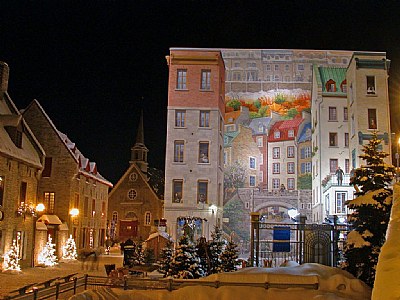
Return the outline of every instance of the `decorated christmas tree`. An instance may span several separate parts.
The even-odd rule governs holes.
[[[172,272],[171,268],[171,264],[173,257],[174,253],[173,248],[173,243],[169,240],[166,245],[161,251],[161,258],[159,263],[159,267],[158,271],[165,275],[162,277],[166,277],[171,276]]]
[[[346,261],[343,268],[369,285],[373,287],[377,262],[381,247],[385,241],[386,232],[389,221],[392,202],[392,196],[393,192],[389,185],[391,182],[396,169],[391,165],[387,165],[383,160],[389,155],[381,150],[381,140],[377,138],[376,132],[374,132],[369,143],[363,146],[363,154],[359,157],[366,162],[355,170],[350,182],[355,187],[356,193],[356,198],[348,202],[348,207],[353,210],[351,215],[349,221],[353,229],[348,235],[344,254]]]
[[[50,235],[49,234],[48,240],[46,244],[43,248],[38,257],[38,262],[39,264],[43,264],[45,266],[53,266],[57,264],[57,258],[55,254],[55,244],[52,243],[52,240]]]
[[[21,269],[19,263],[19,257],[18,252],[19,254],[19,248],[17,244],[16,240],[13,240],[13,243],[10,249],[4,255],[3,267],[3,271],[20,271]]]
[[[237,267],[238,264],[239,266],[238,257],[238,252],[237,245],[232,241],[230,241],[225,248],[220,257],[221,262],[220,267],[220,271],[223,272],[229,272],[236,271]]]
[[[210,266],[210,270],[209,274],[217,273],[220,272],[221,264],[221,262],[220,257],[222,253],[225,246],[225,242],[222,238],[222,231],[219,227],[215,227],[214,232],[211,233],[212,240],[209,243],[209,250]]]
[[[65,259],[69,260],[73,260],[77,259],[77,254],[76,245],[74,240],[72,237],[72,235],[70,235],[62,249],[63,250],[63,254],[62,258]]]
[[[194,245],[189,239],[187,235],[183,235],[180,239],[171,263],[171,269],[173,277],[177,278],[188,279],[194,279],[202,277],[205,275],[204,271],[200,265],[200,260],[196,252],[196,249]]]
[[[145,264],[145,255],[143,247],[143,243],[142,242],[138,242],[136,248],[136,250],[134,254],[134,265],[141,265]]]

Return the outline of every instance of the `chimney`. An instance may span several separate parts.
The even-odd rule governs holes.
[[[8,65],[4,62],[0,61],[0,93],[2,94],[8,90],[9,69]]]

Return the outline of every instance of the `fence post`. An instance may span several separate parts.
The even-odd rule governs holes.
[[[124,290],[127,290],[128,288],[127,277],[128,276],[124,275]]]
[[[39,288],[35,287],[33,289],[34,298],[32,299],[36,300],[37,299],[38,289]]]
[[[75,277],[73,279],[74,283],[74,287],[73,292],[74,290],[74,296],[76,294],[77,284],[77,279],[79,278]]]
[[[84,277],[84,290],[87,290],[88,278],[88,274],[85,274]]]
[[[174,279],[170,278],[168,280],[168,286],[167,287],[168,291],[172,291],[173,284],[173,280]]]
[[[58,300],[60,286],[60,282],[57,282],[56,285],[56,294],[55,297],[56,295],[56,300]]]

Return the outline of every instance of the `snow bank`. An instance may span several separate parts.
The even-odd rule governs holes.
[[[386,236],[386,241],[381,250],[378,261],[374,287],[372,295],[372,300],[378,300],[385,299],[383,300],[400,299],[400,282],[398,273],[400,269],[400,194],[400,184],[394,185],[393,203],[390,220]]]

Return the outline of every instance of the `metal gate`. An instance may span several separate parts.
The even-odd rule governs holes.
[[[328,224],[305,224],[305,217],[300,217],[300,223],[280,223],[260,222],[260,213],[251,213],[251,235],[250,264],[253,266],[276,267],[281,265],[288,261],[294,261],[300,264],[305,263],[318,263],[330,266],[338,266],[340,253],[338,245],[344,241],[339,239],[339,234],[341,231],[345,232],[347,228],[339,227],[336,222],[332,225]]]

